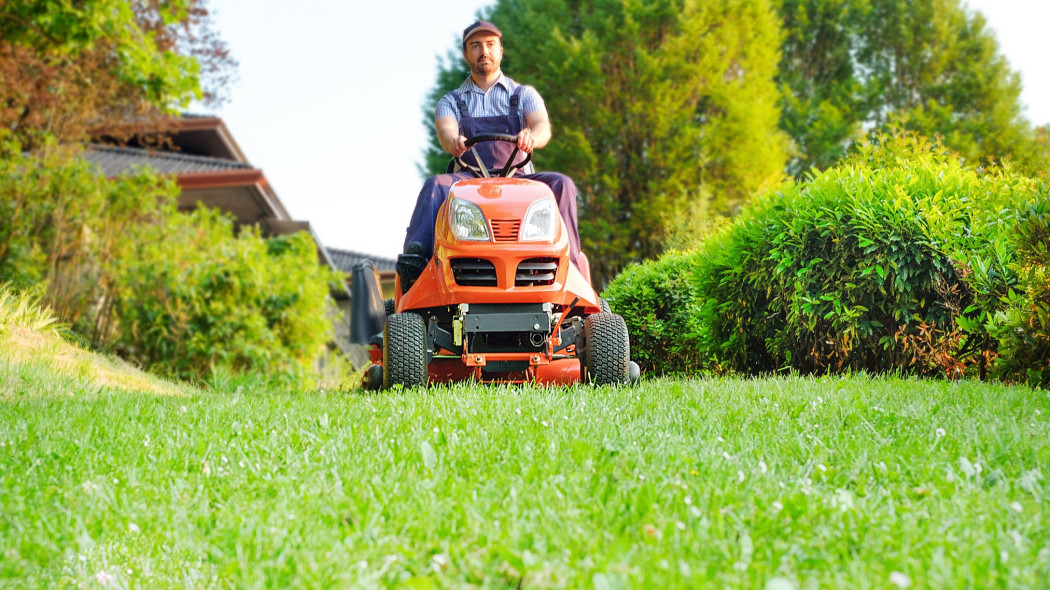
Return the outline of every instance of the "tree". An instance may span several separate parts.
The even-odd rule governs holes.
[[[90,2],[72,2],[57,0],[3,0],[0,4],[0,126],[29,148],[39,145],[45,136],[53,136],[61,142],[80,141],[93,129],[104,128],[108,133],[131,132],[156,125],[156,120],[200,97],[221,102],[222,94],[218,92],[235,64],[222,41],[211,32],[204,0],[178,0],[134,2],[123,0],[94,0]]]
[[[966,8],[959,0],[782,0],[779,7],[785,35],[778,79],[784,92],[782,128],[793,138],[794,152],[788,171],[798,177],[812,168],[827,168],[844,155],[852,140],[865,132],[895,126],[942,138],[945,144],[971,162],[1000,161],[1009,157],[1024,171],[1032,173],[1043,166],[1031,125],[1021,116],[1019,79],[999,52],[998,45],[983,16]]]
[[[555,136],[550,145],[535,156],[539,167],[569,173],[579,188],[581,242],[589,257],[596,284],[604,284],[628,263],[659,255],[670,234],[692,228],[708,215],[732,213],[761,186],[780,179],[786,160],[786,138],[778,129],[778,92],[773,82],[780,44],[777,19],[767,0],[580,0],[498,0],[487,16],[502,29],[506,50],[503,71],[520,82],[535,86],[545,98]],[[457,48],[441,68],[426,113],[432,139],[427,161],[429,173],[442,172],[449,158],[442,156],[432,129],[432,106],[443,93],[458,86],[468,75]]]

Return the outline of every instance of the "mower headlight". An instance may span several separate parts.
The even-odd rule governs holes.
[[[533,203],[528,209],[523,221],[520,241],[552,241],[556,237],[559,215],[554,198],[547,198]]]
[[[490,241],[490,236],[486,219],[478,206],[473,203],[455,198],[452,198],[449,205],[450,224],[457,239],[463,241]]]

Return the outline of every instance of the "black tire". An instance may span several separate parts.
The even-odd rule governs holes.
[[[399,313],[388,316],[384,328],[383,369],[383,387],[389,388],[395,385],[401,385],[407,388],[426,385],[428,381],[426,338],[426,328],[422,317],[413,313]]]
[[[384,305],[385,315],[389,316],[394,314],[396,310],[395,302],[394,298],[389,298],[384,301]]]
[[[600,309],[602,313],[612,313],[611,307],[607,301],[603,298],[599,297],[599,301]]]
[[[586,379],[597,385],[624,384],[630,381],[630,346],[627,328],[622,316],[610,313],[599,313],[586,317],[584,328],[584,368]]]

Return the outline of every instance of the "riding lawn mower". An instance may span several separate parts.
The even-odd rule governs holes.
[[[514,135],[492,134],[467,139],[467,147],[474,153],[477,166],[455,157],[459,169],[469,171],[474,177],[454,183],[437,217],[433,255],[410,286],[398,275],[394,299],[383,304],[374,272],[353,273],[352,332],[368,343],[371,364],[365,372],[362,385],[367,389],[406,387],[471,380],[483,383],[571,384],[581,380],[597,384],[626,384],[639,379],[638,366],[631,361],[627,327],[622,317],[612,312],[591,286],[586,256],[581,253],[576,265],[569,260],[569,241],[552,190],[542,182],[512,177],[531,160],[531,153],[515,164],[516,146],[505,166],[494,176],[473,149],[481,141],[517,142]]]

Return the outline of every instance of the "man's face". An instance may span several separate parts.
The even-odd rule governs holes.
[[[503,54],[502,43],[499,37],[491,33],[481,32],[468,38],[464,52],[464,56],[473,74],[484,76],[499,70]]]

